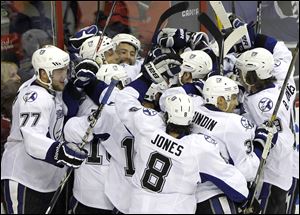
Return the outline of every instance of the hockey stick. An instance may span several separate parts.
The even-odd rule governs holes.
[[[80,148],[81,148],[89,141],[87,141],[89,136],[97,121],[100,116],[101,113],[104,106],[107,102],[114,88],[117,84],[119,81],[117,78],[113,77],[102,100],[101,101],[99,106],[97,110],[89,117],[90,123],[88,128],[82,140],[82,145],[81,143]],[[74,168],[69,167],[66,172],[66,176],[61,182],[58,188],[55,192],[50,202],[45,214],[50,214],[52,211],[60,195],[64,188],[64,187],[72,173],[74,169]]]
[[[199,23],[205,26],[206,28],[211,34],[215,39],[218,45],[219,53],[218,66],[220,76],[221,75],[223,75],[223,68],[224,44],[224,37],[223,35],[213,21],[209,18],[207,14],[203,13],[200,13],[197,18],[198,18]]]
[[[257,191],[257,186],[262,176],[263,170],[263,168],[266,162],[266,159],[270,150],[273,134],[272,132],[269,132],[260,162],[256,175],[255,179],[250,188],[250,195],[253,195],[252,196],[249,207],[245,209],[245,213],[249,214],[253,212],[252,210],[252,206],[255,198],[255,195]],[[294,65],[299,51],[299,42],[298,42],[293,54],[292,60],[289,66],[288,72],[286,76],[280,91],[279,97],[276,103],[273,113],[269,122],[268,121],[268,126],[271,127],[276,119],[277,115],[280,105],[282,102],[283,95],[285,94],[286,86],[287,88],[288,81],[293,70]]]
[[[93,56],[94,56],[93,59],[95,59],[97,53],[101,46],[106,30],[110,21],[114,10],[116,5],[117,1],[114,1],[108,17],[106,20],[106,22],[101,35],[100,36],[99,40],[97,45]]]
[[[152,36],[152,40],[150,41],[153,41],[156,34],[160,28],[163,23],[170,17],[175,14],[181,12],[185,10],[189,7],[189,3],[187,2],[181,2],[169,8],[161,15],[154,31]],[[148,61],[148,60],[150,53],[151,49],[150,49],[147,55],[144,60],[143,64]]]
[[[257,14],[256,29],[256,34],[261,33],[261,17],[262,13],[261,15],[262,11],[261,13],[262,7],[262,1],[257,1]]]
[[[244,25],[234,29],[234,31],[225,39],[224,44],[224,56],[228,53],[231,48],[241,39],[242,39],[242,37],[248,33],[246,25]]]
[[[237,14],[235,12],[235,1],[231,1],[231,11],[233,15]]]
[[[225,9],[221,1],[209,1],[210,4],[212,8],[213,9],[215,14],[219,19],[223,26],[223,29],[227,29],[232,28],[232,27],[231,23],[228,17]]]

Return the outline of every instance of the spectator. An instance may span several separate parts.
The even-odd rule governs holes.
[[[19,64],[18,60],[15,54],[11,52],[7,52],[1,55],[1,94],[2,92],[2,91],[4,83],[11,79],[17,82],[20,82],[20,76],[16,73],[18,72]]]
[[[37,49],[41,48],[45,45],[50,44],[52,44],[52,39],[49,34],[48,35],[45,31],[38,29],[31,29],[22,34],[22,35],[21,39],[23,51],[23,58],[20,62],[20,69],[18,73],[21,78],[22,83],[26,81],[31,78],[34,74],[34,70],[31,63],[31,59],[32,55]]]

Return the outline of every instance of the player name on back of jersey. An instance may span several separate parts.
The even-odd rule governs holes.
[[[194,118],[193,118],[192,122],[211,131],[212,131],[215,126],[217,123],[218,122],[198,112],[195,112]]]
[[[172,154],[175,154],[176,156],[180,156],[182,152],[182,149],[184,149],[184,147],[173,141],[168,139],[165,137],[158,134],[153,141],[151,138],[151,143],[164,150]]]

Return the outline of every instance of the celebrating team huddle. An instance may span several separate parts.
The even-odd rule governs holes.
[[[284,43],[269,36],[257,33],[236,17],[230,17],[233,24],[232,32],[240,26],[247,26],[247,45],[236,41],[222,60],[217,42],[210,40],[205,32],[191,32],[185,29],[163,28],[154,37],[153,47],[144,59],[139,56],[141,45],[139,40],[131,34],[120,33],[110,39],[94,25],[82,29],[69,39],[68,52],[51,45],[36,50],[31,59],[36,75],[21,86],[12,109],[13,117],[11,132],[6,144],[1,164],[1,179],[4,185],[4,196],[7,213],[27,213],[118,214],[150,213],[161,214],[225,214],[246,213],[279,214],[290,213],[294,203],[295,187],[299,179],[299,154],[296,149],[293,125],[295,120],[294,111],[296,88],[293,78],[285,82],[293,56]],[[65,173],[75,172],[68,181],[64,181]],[[276,109],[276,119],[269,123]],[[283,87],[283,98],[278,99]],[[259,164],[266,159],[262,169]],[[67,183],[69,189],[62,191]],[[255,180],[261,175],[259,183]]]

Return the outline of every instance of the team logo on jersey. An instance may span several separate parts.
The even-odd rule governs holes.
[[[34,102],[32,101],[36,100],[37,96],[37,93],[33,91],[29,92],[27,92],[23,97],[24,101],[27,102]]]
[[[271,99],[267,98],[264,98],[260,100],[258,105],[259,109],[263,112],[267,112],[271,110],[273,107],[273,101]]]
[[[143,113],[148,116],[153,116],[157,114],[157,111],[153,110],[154,109],[143,108]]]
[[[136,112],[142,108],[133,107],[129,109],[129,112]]]
[[[204,135],[205,140],[210,143],[215,144],[217,144],[217,142],[212,138],[210,136]]]
[[[277,59],[276,59],[274,63],[275,67],[279,67],[281,65],[281,61]]]
[[[250,129],[254,127],[254,124],[249,121],[249,120],[244,117],[243,118],[242,116],[241,121],[242,126],[246,128],[246,129]]]

